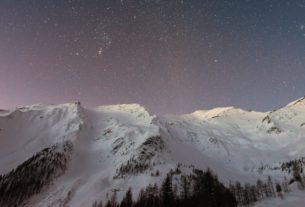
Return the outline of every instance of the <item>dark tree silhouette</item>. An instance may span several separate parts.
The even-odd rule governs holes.
[[[168,174],[165,179],[162,185],[161,192],[162,207],[169,207],[174,205],[174,195],[172,185],[172,178],[170,174]]]
[[[132,207],[133,203],[132,194],[131,188],[129,188],[128,191],[127,191],[125,196],[122,201],[120,205],[120,207]]]
[[[25,162],[20,165],[15,169],[14,169],[7,174],[0,176],[0,207],[11,207],[20,206],[28,199],[34,195],[39,193],[43,188],[49,186],[53,180],[65,173],[72,149],[72,142],[66,142],[62,144],[57,144],[51,147],[43,149],[43,150],[37,153]]]
[[[217,177],[209,170],[205,172],[194,169],[193,173],[189,176],[182,175],[179,173],[180,178],[181,192],[174,190],[173,177],[177,171],[169,171],[160,188],[156,185],[150,185],[141,190],[136,201],[132,201],[132,197],[131,188],[127,191],[125,196],[120,203],[120,207],[130,206],[135,207],[190,207],[188,206],[197,207],[237,207],[237,203],[234,196],[229,189],[219,182]],[[117,207],[118,205],[115,198],[114,200],[112,196],[111,200],[106,203],[106,207]],[[98,204],[96,201],[94,205]]]

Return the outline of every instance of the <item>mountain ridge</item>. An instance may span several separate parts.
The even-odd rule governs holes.
[[[305,108],[304,99],[300,99],[272,112],[261,112],[249,111],[231,107],[220,108],[181,115],[154,115],[139,104],[126,104],[85,108],[79,102],[56,105],[34,105],[6,111],[0,113],[0,174],[5,174],[24,162],[36,153],[48,147],[69,141],[73,146],[73,152],[66,172],[42,193],[32,198],[29,202],[28,206],[53,205],[58,204],[68,196],[68,192],[74,191],[69,201],[69,206],[90,206],[97,198],[106,199],[113,189],[119,189],[118,196],[122,196],[129,187],[133,188],[135,193],[141,188],[154,183],[160,184],[167,172],[176,168],[178,164],[182,164],[181,172],[190,172],[190,165],[200,169],[211,168],[225,184],[237,181],[254,183],[258,179],[271,175],[277,179],[290,175],[279,170],[260,170],[262,166],[280,166],[280,163],[305,156],[305,127],[301,125],[305,122]]]

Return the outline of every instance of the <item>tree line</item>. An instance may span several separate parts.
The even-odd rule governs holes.
[[[299,184],[300,188],[304,188],[305,184],[305,178],[301,175],[303,171],[299,164],[291,165],[293,177],[289,181],[286,177],[280,182],[274,182],[269,175],[267,181],[257,180],[256,184],[247,184],[242,185],[240,182],[230,183],[228,187],[226,187],[220,182],[215,174],[209,169],[205,172],[194,168],[191,175],[182,175],[178,165],[175,171],[171,170],[167,175],[159,188],[157,185],[150,185],[144,189],[142,189],[136,199],[133,199],[132,190],[128,189],[123,199],[119,202],[117,201],[116,192],[114,192],[110,199],[105,203],[96,201],[93,205],[93,207],[178,207],[191,206],[197,207],[201,206],[208,207],[216,207],[251,206],[256,202],[266,198],[279,197],[284,200],[284,194],[289,192],[289,184],[296,182]],[[178,174],[179,180],[178,182],[172,182],[176,180]]]
[[[242,184],[239,182],[234,183],[236,184],[231,184],[229,185],[229,189],[232,193],[236,199],[238,206],[249,206],[254,203],[258,201],[262,200],[266,198],[274,197],[278,196],[283,199],[283,194],[289,192],[289,187],[288,189],[289,182],[286,178],[285,176],[284,180],[280,183],[276,182],[276,183],[273,182],[271,177],[269,175],[266,183],[261,180],[257,180],[256,184],[251,185],[249,184],[240,185]]]
[[[46,148],[39,152],[23,163],[18,166],[17,168],[12,170],[8,173],[4,175],[0,175],[0,207],[15,207],[20,206],[28,199],[32,196],[39,193],[42,189],[50,184],[54,179],[63,174],[66,170],[68,162],[70,158],[70,154],[72,150],[72,142],[65,142],[62,147],[59,144]]]
[[[117,202],[116,193],[114,192],[110,199],[104,204],[102,201],[93,203],[93,207],[182,207],[187,206],[198,207],[202,206],[209,207],[237,207],[237,202],[232,192],[220,182],[215,174],[210,170],[205,171],[194,169],[191,175],[183,175],[178,171],[171,171],[167,174],[160,187],[156,185],[150,185],[140,191],[137,199],[133,199],[132,190],[128,190],[121,202]],[[179,178],[179,182],[175,182],[175,178]]]

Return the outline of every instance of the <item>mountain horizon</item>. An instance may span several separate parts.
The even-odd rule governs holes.
[[[130,186],[133,190],[134,195],[138,194],[140,189],[153,184],[161,185],[168,172],[178,170],[183,175],[189,174],[196,169],[206,170],[211,169],[225,186],[237,182],[255,184],[259,179],[267,182],[267,177],[271,176],[274,182],[281,182],[287,178],[293,178],[291,167],[284,167],[286,163],[296,160],[302,160],[305,155],[305,98],[303,97],[281,108],[268,112],[258,112],[231,107],[217,108],[209,110],[198,110],[190,114],[176,115],[154,115],[138,104],[128,104],[101,106],[94,108],[84,108],[79,102],[55,105],[33,105],[10,110],[0,110],[0,174],[7,175],[29,162],[41,153],[47,149],[46,160],[55,151],[62,152],[61,156],[65,157],[64,161],[56,162],[51,165],[63,165],[63,171],[58,171],[54,177],[41,187],[42,191],[26,200],[30,206],[49,205],[56,203],[61,203],[69,197],[66,205],[73,206],[90,206],[96,201],[109,199],[115,188],[117,198],[121,199]],[[69,195],[55,194],[60,189],[64,189]],[[103,183],[98,188],[97,183]]]

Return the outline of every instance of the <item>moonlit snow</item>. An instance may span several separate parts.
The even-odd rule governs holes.
[[[305,100],[302,98],[279,109],[269,112],[258,112],[229,107],[195,111],[194,113],[181,115],[156,115],[137,104],[102,106],[94,108],[83,107],[79,102],[57,105],[35,105],[9,110],[0,110],[0,174],[5,174],[44,148],[69,140],[73,143],[74,149],[73,156],[67,172],[54,182],[51,187],[31,199],[27,206],[39,206],[54,205],[66,197],[69,191],[72,197],[69,206],[90,206],[97,199],[107,199],[114,189],[118,190],[119,199],[130,186],[133,190],[135,197],[140,189],[151,183],[159,184],[170,169],[175,169],[178,162],[186,166],[182,170],[188,174],[190,170],[187,165],[193,165],[197,168],[204,169],[211,168],[225,184],[237,181],[244,183],[255,183],[258,178],[265,181],[270,174],[274,180],[282,180],[284,176],[291,177],[290,175],[279,170],[258,170],[262,165],[277,166],[282,162],[301,157],[305,155],[304,135],[305,129]],[[299,205],[302,201],[303,192],[295,190],[285,196],[285,200],[271,199],[257,203],[257,207],[270,206]],[[132,160],[143,162],[150,167],[143,172],[118,176],[118,168]],[[160,177],[150,176],[155,170],[160,170]],[[151,155],[143,160],[142,151],[147,152]],[[148,141],[153,141],[154,145],[147,145]]]

